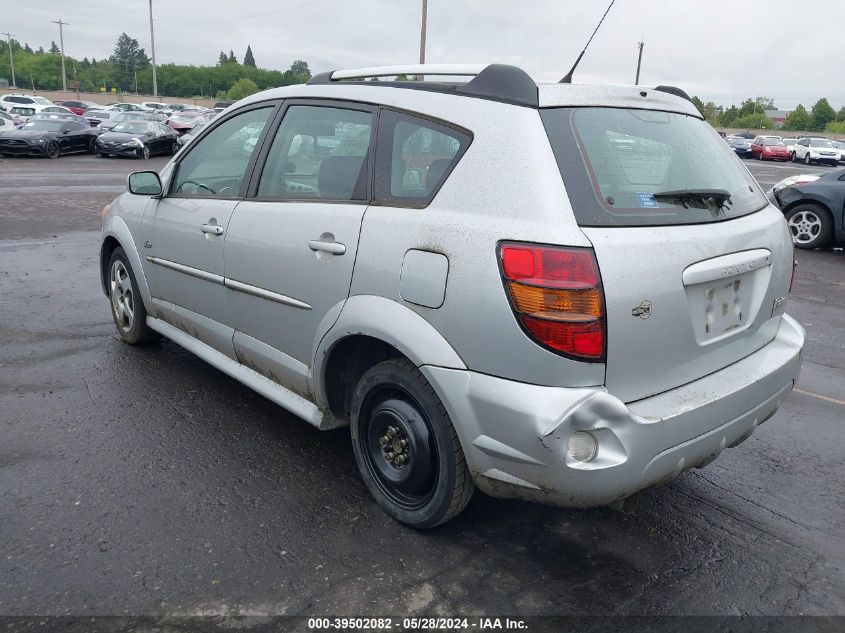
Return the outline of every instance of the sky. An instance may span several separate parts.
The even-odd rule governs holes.
[[[825,96],[836,110],[845,105],[845,65],[842,60],[845,43],[845,0],[617,0],[575,74],[575,83],[633,84],[639,41],[645,41],[641,85],[674,84],[699,97],[722,105],[739,104],[745,97],[772,97],[779,109],[791,109],[800,102],[808,108]],[[157,63],[214,65],[221,50],[233,49],[239,62],[250,44],[258,66],[286,70],[295,59],[306,59],[313,73],[329,69],[418,62],[421,0],[153,0]],[[557,81],[567,72],[606,9],[609,0],[428,0],[427,63],[510,63],[521,67],[538,81]],[[148,0],[33,0],[15,3],[0,15],[0,31],[10,31],[34,48],[59,40],[58,27],[50,21],[64,19],[65,53],[75,57],[108,57],[119,34],[125,31],[150,53]],[[806,37],[797,31],[803,23]]]

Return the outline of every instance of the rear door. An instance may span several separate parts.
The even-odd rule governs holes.
[[[250,196],[238,206],[229,227],[226,243],[226,282],[231,290],[236,327],[236,348],[243,363],[258,367],[270,377],[295,388],[304,385],[319,324],[348,296],[362,219],[367,207],[372,142],[377,109],[363,104],[309,100],[287,101],[283,119],[268,149],[263,169],[257,170]]]
[[[768,205],[764,194],[736,156],[708,124],[692,116],[666,112],[601,108],[547,110],[543,116],[579,226],[593,244],[602,279],[607,318],[606,387],[626,403],[676,387],[718,370],[756,351],[774,338],[778,329],[791,274],[792,248],[781,212]],[[731,196],[723,202],[720,191]]]

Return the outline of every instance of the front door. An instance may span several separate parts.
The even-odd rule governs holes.
[[[372,134],[376,108],[359,104],[298,101],[288,104],[284,116],[267,154],[266,162],[248,197],[239,204],[230,223],[226,241],[226,284],[231,288],[236,327],[236,347],[242,362],[265,369],[264,374],[294,389],[305,384],[319,325],[348,297],[362,219],[367,206]]]
[[[231,216],[243,194],[257,144],[274,112],[276,104],[263,104],[226,118],[188,152],[175,167],[167,193],[159,199],[151,199],[145,211],[142,230],[144,246],[142,258],[154,305],[154,316],[164,320],[228,355],[233,356],[231,338],[233,321],[224,280],[224,243]]]

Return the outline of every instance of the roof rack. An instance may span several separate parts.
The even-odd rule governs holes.
[[[682,89],[675,86],[661,85],[655,86],[655,90],[669,94],[675,95],[692,103],[694,103],[688,93]]]
[[[537,85],[526,72],[515,66],[500,64],[411,64],[330,71],[316,75],[309,80],[308,85],[323,85],[353,80],[373,86],[377,85],[443,92],[451,92],[462,95],[493,100],[523,106],[536,108],[539,104]],[[399,76],[397,75],[420,76],[470,76],[474,78],[465,83],[440,83],[419,81],[363,82],[364,78]]]

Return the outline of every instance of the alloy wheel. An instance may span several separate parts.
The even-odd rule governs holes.
[[[110,296],[116,324],[124,332],[128,332],[133,328],[135,312],[134,298],[131,281],[128,271],[122,261],[116,259],[112,265],[110,273]]]
[[[815,212],[809,211],[800,211],[788,219],[788,226],[794,242],[800,244],[806,244],[811,242],[818,236],[822,229],[822,222],[819,216]]]

